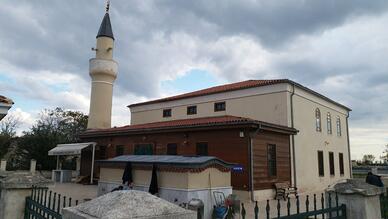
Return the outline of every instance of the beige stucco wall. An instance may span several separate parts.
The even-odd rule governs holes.
[[[0,204],[0,218],[3,219],[7,219],[24,218],[25,202],[26,197],[31,195],[31,189],[4,189],[1,191]]]
[[[199,173],[183,172],[174,172],[158,171],[158,183],[159,187],[169,188],[184,189],[198,189],[220,187],[229,187],[231,182],[231,177],[230,172],[222,172],[215,168],[209,168]],[[105,182],[113,182],[121,184],[122,180],[121,180],[124,169],[112,168],[106,168],[102,167],[100,170],[100,181]],[[151,180],[152,170],[133,170],[132,174],[133,174],[134,185],[139,186],[148,186]]]
[[[275,85],[266,87],[242,90],[226,93],[228,94],[219,94],[174,101],[166,103],[154,104],[150,106],[140,106],[131,108],[131,124],[138,124],[163,121],[182,119],[230,115],[245,117],[267,122],[284,125],[288,125],[287,112],[287,93],[285,85]],[[214,112],[214,102],[226,101],[226,111]],[[197,105],[197,114],[193,115],[187,115],[187,106]],[[167,118],[163,118],[163,109],[167,108],[172,108],[172,116]]]
[[[344,109],[297,88],[293,97],[294,105],[294,120],[295,128],[300,131],[295,137],[295,154],[296,176],[297,186],[301,192],[308,191],[315,191],[320,190],[341,179],[350,178],[346,121],[347,111]],[[318,150],[323,151],[324,157],[324,176],[320,178],[318,170]],[[315,110],[318,106],[321,112],[321,132],[316,132],[315,114]],[[334,156],[335,176],[330,176],[329,160],[329,152],[333,152]],[[340,176],[339,163],[339,153],[342,153],[344,158],[344,175]],[[327,129],[327,114],[329,111],[331,115],[332,125],[332,134],[328,134]],[[341,126],[341,136],[337,136],[336,117],[340,116]]]

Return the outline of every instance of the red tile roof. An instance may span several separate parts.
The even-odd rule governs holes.
[[[93,135],[98,135],[106,133],[111,133],[111,134],[140,132],[155,131],[184,128],[193,128],[221,126],[242,125],[252,125],[264,127],[276,131],[282,131],[288,133],[296,133],[298,130],[289,127],[272,124],[251,119],[247,118],[232,116],[218,116],[216,117],[210,117],[189,119],[175,120],[159,122],[148,123],[144,124],[130,125],[106,129],[90,129],[83,133],[82,136]]]
[[[0,103],[13,104],[15,103],[10,99],[4,96],[0,95]]]
[[[144,105],[153,103],[157,103],[188,98],[213,94],[225,92],[250,88],[271,85],[281,83],[286,83],[289,81],[286,79],[278,79],[274,80],[250,80],[234,83],[222,85],[196,91],[183,94],[164,98],[149,101],[145,102],[137,103],[129,105],[128,107]]]

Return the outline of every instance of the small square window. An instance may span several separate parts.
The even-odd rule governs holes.
[[[172,114],[172,110],[170,109],[164,109],[163,112],[163,117],[171,117]]]
[[[224,102],[218,102],[214,104],[214,110],[215,112],[220,111],[225,111],[226,109],[226,103]]]
[[[177,144],[175,143],[171,143],[167,144],[167,155],[177,155]]]
[[[197,114],[197,106],[188,106],[187,109],[187,115],[192,115]]]

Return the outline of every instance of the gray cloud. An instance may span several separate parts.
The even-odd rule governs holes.
[[[115,89],[115,97],[124,108],[120,113],[116,107],[115,112],[119,115],[128,115],[124,106],[133,102],[161,96],[163,92],[160,87],[161,81],[172,79],[193,69],[201,69],[209,72],[224,81],[237,81],[247,79],[276,78],[290,78],[303,84],[353,108],[352,117],[353,127],[360,127],[366,123],[378,125],[388,121],[388,99],[385,93],[388,88],[388,65],[386,61],[388,32],[386,30],[388,2],[383,0],[369,1],[360,0],[338,1],[333,0],[321,1],[288,0],[276,1],[261,1],[247,0],[243,1],[223,0],[206,1],[202,0],[192,1],[160,0],[162,1],[127,0],[114,0],[111,5],[111,19],[116,40],[114,55],[119,64],[119,73]],[[66,1],[52,0],[43,0],[38,3],[26,0],[15,1],[5,0],[0,8],[0,66],[9,66],[8,70],[17,69],[19,73],[10,73],[17,83],[22,83],[29,86],[13,87],[0,81],[0,91],[7,89],[20,93],[27,93],[30,98],[60,104],[55,98],[57,94],[67,107],[87,106],[89,91],[88,58],[95,56],[90,48],[95,46],[95,37],[104,12],[104,1],[70,0]],[[57,79],[75,84],[68,93],[47,92],[39,76],[43,72],[55,72],[54,77],[63,72],[70,75],[77,75],[76,79],[70,80],[63,78]],[[0,69],[1,75],[5,69]]]

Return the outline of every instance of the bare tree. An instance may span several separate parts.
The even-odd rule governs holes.
[[[0,123],[0,135],[7,136],[11,138],[15,137],[17,128],[20,126],[20,119],[17,117],[13,115],[7,115]]]

